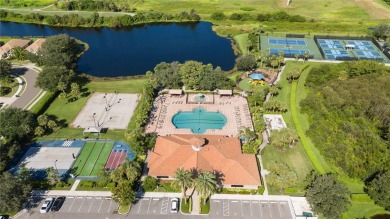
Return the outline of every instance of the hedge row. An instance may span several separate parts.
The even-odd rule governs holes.
[[[115,186],[115,182],[111,182],[107,184],[106,184],[102,181],[93,181],[85,180],[84,182],[84,180],[80,182],[79,187],[84,188],[114,188]]]
[[[39,115],[45,112],[46,110],[55,99],[57,97],[57,93],[53,92],[47,92],[31,109],[30,111],[35,114],[38,115]]]

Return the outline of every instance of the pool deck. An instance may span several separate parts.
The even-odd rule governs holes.
[[[190,129],[177,129],[172,122],[172,118],[178,111],[191,111],[197,107],[203,107],[209,112],[219,112],[225,115],[227,122],[225,126],[221,129],[208,129],[202,134],[233,136],[237,136],[243,127],[248,127],[253,130],[253,126],[251,116],[246,98],[237,95],[233,96],[220,97],[220,95],[206,94],[207,99],[207,103],[199,104],[191,101],[194,94],[186,94],[179,96],[161,95],[157,97],[153,104],[157,109],[151,113],[149,122],[146,126],[146,133],[156,133],[163,136],[173,134],[193,134]]]

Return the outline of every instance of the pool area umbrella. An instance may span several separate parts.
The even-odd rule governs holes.
[[[263,80],[264,78],[264,76],[262,74],[258,73],[254,73],[249,76],[249,77],[254,80]]]

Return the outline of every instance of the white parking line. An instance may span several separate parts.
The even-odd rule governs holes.
[[[140,211],[142,203],[142,199],[140,199],[139,201],[140,205],[139,203],[138,215],[140,212]]]
[[[147,213],[149,213],[150,206],[152,199],[150,199],[149,201],[148,210],[147,208]],[[153,198],[153,200],[154,200],[154,199]]]
[[[241,208],[242,218],[244,216],[243,211],[242,201],[240,202],[241,206]]]
[[[236,203],[239,201],[236,200],[234,200],[230,202]]]
[[[261,202],[259,202],[259,209],[261,216],[263,216],[262,212],[264,211],[262,211]]]
[[[85,199],[85,197],[82,201],[82,203],[80,205],[78,212],[81,210],[83,203]],[[79,197],[78,196],[78,198],[79,198]]]
[[[92,199],[92,202],[88,210],[89,213],[91,208],[93,205],[94,199]]]
[[[111,199],[109,207],[107,211],[108,214],[110,211],[110,209],[112,204],[112,200]]]
[[[251,218],[253,216],[252,209],[252,204],[249,204],[250,208]]]
[[[99,213],[101,208],[104,201],[103,198],[102,198],[100,206],[98,210],[98,214]]]
[[[282,215],[280,207],[280,202],[278,202],[278,209],[280,214],[280,218]]]
[[[220,200],[213,200],[213,202],[218,202],[219,204]]]
[[[72,203],[68,211],[69,213],[76,199],[74,198]]]
[[[271,202],[268,204],[271,218],[272,218],[271,204],[271,203],[275,203],[276,202]]]

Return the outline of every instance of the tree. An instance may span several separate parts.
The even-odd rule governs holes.
[[[58,127],[57,123],[53,120],[49,120],[47,124],[47,127],[51,129],[52,130],[53,130],[57,127]]]
[[[270,86],[272,87],[269,87],[269,92],[271,96],[276,96],[277,95],[279,90],[278,87],[274,86]]]
[[[14,59],[21,60],[21,61],[25,60],[26,56],[26,51],[21,47],[16,47],[12,49],[12,58]]]
[[[0,125],[0,135],[4,136],[8,141],[24,140],[32,136],[33,133],[37,124],[32,113],[18,108],[10,107],[0,111],[0,116],[1,120]]]
[[[280,150],[285,150],[292,146],[299,138],[299,136],[295,130],[288,128],[282,128],[284,129],[276,130],[272,131],[271,140],[271,144],[275,147]]]
[[[295,54],[294,56],[296,61],[298,61],[298,60],[300,56],[299,54]]]
[[[301,72],[298,68],[294,68],[294,69],[288,72],[286,76],[286,79],[290,81],[291,83],[293,80],[297,80],[300,77],[301,73]]]
[[[0,212],[15,212],[19,211],[22,206],[27,200],[30,196],[31,188],[30,184],[24,180],[17,178],[13,176],[9,172],[5,172],[0,175],[0,180],[1,184],[0,189]]]
[[[80,48],[75,39],[70,37],[64,34],[57,35],[48,37],[38,52],[38,55],[46,67],[57,66],[64,66],[69,69],[74,69],[77,64],[78,53],[80,52]]]
[[[137,180],[141,173],[141,166],[139,162],[135,160],[131,161],[128,160],[123,163],[116,169],[113,171],[112,171],[110,176],[113,181],[118,183],[122,180],[126,180],[132,183]]]
[[[390,170],[387,171],[382,173],[376,176],[367,186],[367,192],[371,198],[375,201],[375,203],[383,207],[387,210],[389,211],[390,209]]]
[[[135,200],[135,193],[132,189],[132,183],[126,180],[123,180],[118,183],[117,187],[113,188],[112,191],[112,197],[114,201],[119,203],[120,205],[125,206],[129,205],[131,202]]]
[[[203,197],[204,203],[205,204],[208,197],[213,194],[216,190],[217,181],[216,178],[215,174],[214,174],[210,172],[200,172],[195,180],[195,190]]]
[[[68,87],[70,83],[74,80],[76,75],[75,74],[73,70],[70,70],[63,66],[45,66],[40,74],[38,75],[37,80],[35,86],[37,86],[45,90],[54,92],[59,90],[59,88],[65,90],[64,88]]]
[[[172,184],[172,187],[175,188],[179,188],[182,190],[183,196],[183,197],[186,196],[186,192],[187,188],[190,188],[193,184],[192,173],[189,171],[183,170],[185,169],[181,167],[175,171],[175,177],[174,175],[175,180]]]
[[[10,76],[12,73],[11,63],[9,61],[2,59],[0,59],[0,80],[3,80],[5,78],[10,77]]]
[[[47,180],[48,180],[50,185],[54,185],[59,182],[60,182],[60,177],[57,170],[55,168],[51,167],[50,167],[45,170],[47,175]]]
[[[71,92],[72,96],[74,96],[77,100],[78,98],[78,97],[80,94],[80,88],[79,84],[75,83],[72,83],[71,86]]]
[[[388,37],[390,33],[389,28],[390,27],[386,24],[380,24],[380,25],[376,27],[372,33],[375,38],[379,40],[380,39],[386,40]]]
[[[57,90],[62,91],[60,92],[66,93],[67,88],[67,84],[63,81],[59,81],[57,86]]]
[[[291,170],[290,169],[285,163],[278,163],[274,162],[276,163],[271,163],[267,168],[270,172],[267,176],[267,183],[272,186],[279,188],[281,192],[286,188],[293,186],[296,182],[297,180],[297,176],[295,172]]]
[[[194,61],[186,61],[184,64],[180,65],[180,73],[182,82],[186,87],[186,89],[191,89],[198,90],[200,86],[202,78],[203,78],[206,73],[206,71],[208,71],[212,70],[212,65],[204,65],[200,62]]]
[[[39,126],[35,128],[34,134],[39,137],[43,136],[45,133],[45,129],[41,126]]]
[[[58,97],[61,101],[67,101],[67,94],[63,92],[61,92]]]
[[[38,125],[44,128],[45,127],[47,126],[49,120],[47,116],[48,115],[42,114],[41,115],[37,117]]]
[[[154,191],[152,190],[156,189],[158,181],[157,179],[151,176],[146,176],[143,181],[142,185],[146,192],[147,191]]]
[[[255,57],[253,55],[247,54],[248,55],[241,56],[236,59],[236,66],[238,70],[240,70],[247,71],[252,69],[256,67],[257,65],[257,63]]]
[[[182,85],[180,73],[180,66],[178,62],[167,63],[163,62],[159,64],[154,68],[155,75],[156,73],[158,83],[163,86],[169,88],[180,88]]]
[[[311,205],[314,212],[323,214],[326,218],[333,219],[337,219],[341,218],[342,213],[346,211],[348,206],[350,205],[348,190],[345,186],[336,180],[332,174],[326,174],[324,175],[316,175],[308,186],[306,190],[306,195],[308,203]]]

